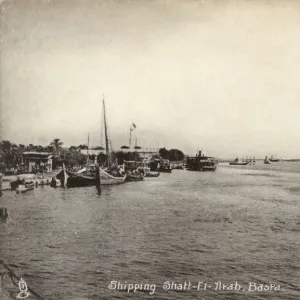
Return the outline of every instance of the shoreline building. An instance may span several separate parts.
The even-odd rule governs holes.
[[[122,148],[121,146],[121,148],[115,151],[115,152],[130,153],[138,153],[141,159],[143,160],[147,160],[151,159],[153,155],[159,155],[159,148],[145,148],[137,147],[136,149],[132,148]],[[93,147],[95,148],[87,149],[81,149],[81,154],[87,155],[87,154],[91,155],[95,155],[97,156],[101,153],[106,154],[106,150],[104,149],[94,149],[98,147]]]
[[[52,172],[53,156],[51,153],[43,152],[23,152],[23,159],[24,165],[28,172],[30,173],[34,171],[42,169],[47,172]]]
[[[130,148],[131,149],[126,149],[122,148],[117,151],[119,151],[125,153],[135,153],[139,154],[140,159],[144,161],[146,160],[150,160],[154,155],[159,155],[159,148],[142,148],[138,147],[138,149],[134,149]]]

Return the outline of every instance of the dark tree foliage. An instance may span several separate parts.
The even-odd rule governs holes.
[[[163,148],[159,149],[159,154],[160,158],[165,159],[167,159],[171,161],[180,161],[184,160],[184,154],[181,150],[175,149],[167,150],[166,148]]]
[[[165,159],[169,159],[169,152],[166,148],[163,148],[159,149],[159,154],[161,158]]]
[[[70,150],[71,152],[80,150],[78,147],[74,146],[70,146],[69,148],[69,152]]]
[[[106,161],[106,154],[102,153],[99,153],[97,157],[97,161],[100,165],[104,165]]]
[[[169,160],[172,161],[180,161],[184,160],[184,153],[180,150],[176,149],[172,149],[170,150],[169,151]]]
[[[57,138],[51,141],[49,145],[46,146],[29,144],[28,146],[21,144],[18,145],[6,140],[0,141],[0,172],[4,172],[8,169],[19,167],[23,162],[23,152],[29,151],[40,152],[45,152],[49,153],[53,155],[53,167],[60,165],[64,162],[71,165],[82,165],[86,163],[86,155],[80,154],[80,147],[71,146],[70,149],[62,148],[63,143]]]
[[[124,160],[127,161],[139,161],[140,159],[140,155],[136,152],[126,152],[118,151],[114,153],[117,159],[118,163],[119,164],[123,164]]]

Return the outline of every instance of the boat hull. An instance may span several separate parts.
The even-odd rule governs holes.
[[[137,175],[133,174],[128,174],[126,178],[126,181],[140,181],[144,180],[144,176],[140,174]]]
[[[99,168],[100,180],[100,184],[103,185],[114,185],[121,184],[125,182],[127,176],[126,175],[122,177],[116,177],[110,174],[103,170],[104,169]]]
[[[63,170],[58,174],[57,174],[56,178],[60,180],[62,186],[64,186],[66,181],[66,186],[69,187],[77,187],[94,186],[98,186],[99,184],[99,176],[100,174],[100,184],[103,185],[113,185],[120,184],[124,183],[126,179],[126,175],[122,177],[116,177],[99,168],[99,174],[96,171],[95,175],[91,176],[80,174],[67,170]]]
[[[11,189],[14,190],[17,188],[19,187],[17,186],[24,184],[25,182],[25,180],[23,180],[17,179],[17,180],[10,182]]]
[[[194,169],[193,167],[193,169],[189,169],[187,168],[188,171],[192,171],[205,172],[212,172],[216,171],[216,166],[211,166],[213,167],[202,167],[198,169]]]
[[[161,174],[158,172],[149,172],[145,174],[145,177],[157,177]]]
[[[26,192],[34,189],[34,184],[31,185],[21,184],[14,190],[18,193],[24,193]]]
[[[172,169],[162,168],[161,169],[160,167],[159,172],[164,173],[171,173],[172,171]]]
[[[52,180],[50,184],[50,186],[54,188],[62,186],[61,185],[61,181],[55,178],[52,178]]]
[[[67,187],[78,187],[91,186],[95,186],[97,182],[96,177],[92,176],[85,176],[81,174],[78,174],[74,172],[67,170],[63,170],[55,177],[59,180],[60,180],[62,186],[65,186],[65,182]]]
[[[248,165],[250,163],[248,162],[229,162],[230,165],[243,165],[241,166],[245,165]]]

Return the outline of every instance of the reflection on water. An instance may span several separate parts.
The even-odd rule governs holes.
[[[67,189],[44,186],[22,195],[6,192],[2,200],[9,211],[11,220],[0,225],[0,257],[15,267],[15,271],[23,276],[29,284],[48,299],[206,299],[262,299],[283,300],[298,299],[300,291],[299,281],[300,275],[300,236],[300,163],[281,163],[241,167],[219,165],[217,172],[203,173],[175,170],[170,174],[162,174],[157,178],[147,178],[142,182],[133,182],[111,187],[104,187],[100,196],[94,187]],[[193,289],[180,292],[163,290],[163,283],[168,280],[179,283],[190,282],[195,285],[200,281],[248,284],[249,282],[281,284],[285,291],[267,292],[216,291],[211,290],[199,291]],[[157,286],[153,296],[146,290],[129,293],[125,291],[109,290],[108,286],[112,280],[130,283],[151,283]]]

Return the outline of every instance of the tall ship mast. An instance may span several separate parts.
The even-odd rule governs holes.
[[[106,153],[106,161],[107,167],[110,167],[110,156],[109,145],[107,129],[106,112],[105,107],[104,94],[103,96],[103,105],[104,121],[105,137]]]
[[[65,169],[65,166],[63,169],[56,177],[61,183],[62,185],[70,187],[90,186],[111,185],[119,184],[124,183],[126,179],[126,175],[121,174],[116,168],[112,170],[115,167],[111,166],[111,156],[109,146],[108,132],[106,115],[105,106],[104,95],[103,97],[103,107],[104,123],[105,135],[106,157],[106,169],[104,170],[99,167],[96,171],[96,173],[90,174],[87,169],[87,167],[82,169],[77,172],[70,171]],[[89,136],[88,138],[88,145],[89,143]]]

